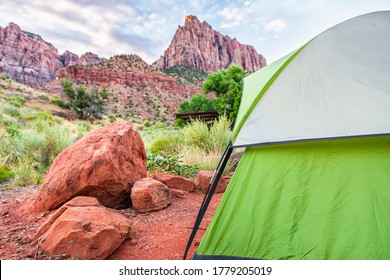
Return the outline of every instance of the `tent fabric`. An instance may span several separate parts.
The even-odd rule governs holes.
[[[198,258],[211,258],[217,256],[273,259],[390,259],[390,136],[374,137],[294,143],[251,147],[247,148],[233,176],[210,225],[197,251]]]
[[[325,31],[294,52],[244,79],[243,95],[236,123],[232,135],[232,147],[247,147],[196,253],[195,259],[228,258],[279,259],[368,259],[390,259],[390,10],[367,14],[348,20]]]
[[[316,139],[347,137],[363,135],[378,135],[390,133],[390,54],[390,11],[383,11],[356,17],[327,30],[313,39],[300,50],[291,54],[244,79],[243,97],[232,139],[233,147],[238,147],[270,143]],[[276,77],[270,82],[270,76],[276,73]]]

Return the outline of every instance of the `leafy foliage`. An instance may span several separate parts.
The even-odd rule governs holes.
[[[216,111],[221,115],[226,115],[233,125],[236,119],[242,95],[242,89],[244,74],[243,69],[238,66],[231,66],[230,68],[213,73],[208,75],[207,79],[203,84],[203,89],[205,93],[215,92],[216,96],[212,101],[200,93],[194,95],[190,101],[185,101],[179,104],[179,113],[203,112],[206,111]]]
[[[186,177],[195,177],[199,169],[196,165],[185,165],[181,164],[181,158],[178,156],[170,155],[166,155],[149,152],[147,154],[147,167],[149,171],[155,172],[159,172],[170,173]]]
[[[243,69],[238,66],[231,66],[230,68],[216,72],[212,74],[209,74],[207,79],[203,85],[203,89],[205,93],[215,92],[217,97],[213,101],[213,106],[216,111],[220,114],[226,114],[234,125],[236,119],[242,95],[242,86],[244,75]]]
[[[103,112],[103,108],[105,103],[104,101],[108,99],[107,89],[104,86],[103,91],[99,92],[96,87],[89,92],[80,84],[75,90],[71,79],[66,79],[61,82],[64,91],[69,98],[69,104],[71,108],[75,111],[79,118],[85,120],[91,118],[101,119],[101,116]]]
[[[11,177],[11,172],[7,170],[2,166],[0,166],[0,183],[1,183],[7,180]]]
[[[202,112],[215,110],[214,109],[214,108],[211,100],[210,100],[202,94],[200,93],[196,93],[198,94],[193,95],[191,100],[189,101],[185,101],[179,104],[179,113]]]

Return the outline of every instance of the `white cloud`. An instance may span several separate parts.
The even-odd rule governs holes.
[[[281,31],[285,30],[287,26],[287,22],[283,19],[282,18],[278,18],[269,21],[265,23],[264,28],[265,31],[281,32]]]
[[[252,11],[251,10],[251,3],[250,1],[246,1],[242,7],[238,8],[239,7],[230,6],[226,7],[216,13],[222,17],[221,28],[224,28],[229,29],[238,26],[242,25],[249,17],[249,15]]]

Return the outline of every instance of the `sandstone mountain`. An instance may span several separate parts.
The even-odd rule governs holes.
[[[43,40],[41,36],[22,30],[16,23],[11,23],[5,28],[0,27],[0,72],[4,72],[16,81],[34,87],[39,87],[54,79],[57,70],[67,65],[73,65],[77,64],[84,65],[98,63],[104,60],[95,55],[90,53],[83,54],[80,58],[76,55],[66,51],[63,55],[59,55],[57,49],[51,44]]]
[[[66,50],[60,57],[60,59],[63,64],[63,66],[68,66],[79,65],[84,66],[96,64],[106,61],[108,59],[102,58],[101,58],[95,54],[88,52],[84,54],[79,57],[78,55]]]
[[[74,83],[81,84],[87,88],[91,89],[95,87],[100,88],[104,86],[108,89],[109,95],[109,111],[113,116],[127,119],[133,117],[165,122],[174,120],[174,114],[177,110],[177,105],[197,92],[201,91],[200,88],[190,84],[182,84],[172,77],[168,76],[149,65],[136,55],[117,55],[101,63],[87,66],[68,66],[57,70],[55,74],[56,80],[46,84],[46,89],[52,92],[59,88],[59,81],[67,78],[71,79]]]
[[[184,26],[179,26],[168,48],[165,52],[154,64],[161,71],[177,65],[187,66],[195,69],[202,70],[206,72],[213,72],[225,69],[232,65],[237,65],[241,67],[246,71],[255,71],[267,65],[264,57],[260,54],[251,46],[240,44],[236,39],[232,39],[228,36],[224,36],[220,32],[216,31],[205,21],[201,22],[194,16],[186,16]]]

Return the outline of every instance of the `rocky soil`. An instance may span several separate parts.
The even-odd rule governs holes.
[[[109,258],[115,260],[125,259],[130,260],[181,260],[204,194],[197,192],[190,192],[185,197],[172,195],[171,205],[162,211],[141,214],[130,208],[118,211],[133,221],[130,239],[126,240]],[[23,187],[7,190],[0,187],[0,259],[14,259],[18,260],[25,259],[71,259],[65,255],[54,256],[50,258],[38,250],[37,243],[32,238],[42,223],[50,216],[52,212],[39,213],[31,212],[32,201],[36,194],[38,187],[34,186]],[[193,255],[208,225],[223,194],[215,194],[199,231],[191,248],[189,256]]]

